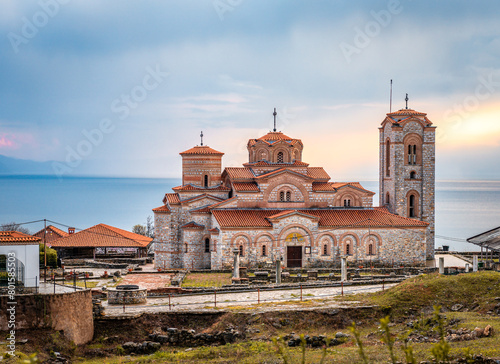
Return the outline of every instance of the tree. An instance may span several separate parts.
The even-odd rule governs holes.
[[[145,226],[140,224],[133,225],[132,232],[137,234],[146,236],[146,228]]]
[[[0,226],[0,231],[17,231],[26,234],[31,235],[31,233],[29,229],[25,227],[21,226],[21,224],[14,222],[10,222]]]
[[[134,233],[142,235],[149,237],[154,238],[154,227],[153,220],[151,216],[147,217],[146,225],[137,224],[133,226],[132,231]]]
[[[152,216],[148,216],[147,218],[146,225],[146,236],[153,238],[154,238],[154,225]]]

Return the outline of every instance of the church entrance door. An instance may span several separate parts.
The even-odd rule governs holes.
[[[287,249],[287,267],[289,268],[293,268],[302,267],[302,246],[288,246]]]

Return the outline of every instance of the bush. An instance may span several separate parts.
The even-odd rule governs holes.
[[[52,268],[57,268],[57,254],[56,250],[47,247],[46,250],[47,266],[54,267]],[[45,262],[44,251],[44,245],[40,243],[40,247],[39,260],[41,266],[44,266]]]

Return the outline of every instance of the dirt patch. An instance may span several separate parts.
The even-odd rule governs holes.
[[[142,288],[151,289],[162,288],[170,286],[172,274],[165,273],[159,274],[160,273],[142,274],[135,274],[131,273],[124,276],[120,284],[125,284],[138,285]]]

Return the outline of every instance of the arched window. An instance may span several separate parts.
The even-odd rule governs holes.
[[[240,256],[243,257],[244,255],[244,250],[243,245],[240,245],[239,248]]]
[[[368,255],[374,255],[373,244],[369,244],[368,249]]]
[[[284,200],[285,202],[285,193],[286,192],[282,191],[280,193],[280,198],[279,200],[283,202]]]
[[[417,163],[417,147],[415,144],[412,144],[408,145],[408,153],[407,158],[409,166],[410,165],[416,165]]]
[[[208,187],[208,183],[209,179],[208,180],[208,175],[204,175],[204,183],[203,185],[205,188]]]
[[[284,161],[284,157],[283,152],[278,152],[277,157],[277,163],[283,163]]]
[[[390,203],[390,195],[388,192],[386,195],[386,199],[385,203],[389,205]]]
[[[388,140],[387,139],[385,151],[386,153],[386,176],[389,177],[390,175],[390,141]]]
[[[416,217],[416,201],[414,193],[409,196],[408,204],[409,208],[409,212],[408,216],[412,218]]]
[[[346,255],[350,255],[352,254],[351,251],[350,247],[350,243],[348,243],[347,245],[346,243],[345,249],[345,253]]]
[[[289,202],[291,201],[291,193],[292,192],[288,191],[286,193],[286,201]]]
[[[262,256],[267,256],[267,254],[266,245],[263,245],[262,248]]]
[[[344,207],[351,207],[351,200],[349,199],[344,199]]]
[[[324,244],[323,247],[323,255],[328,255],[328,244]]]
[[[211,239],[207,238],[205,240],[205,252],[208,253],[210,252],[210,240]]]
[[[416,177],[416,172],[415,171],[411,171],[410,174],[410,179],[415,179]]]

